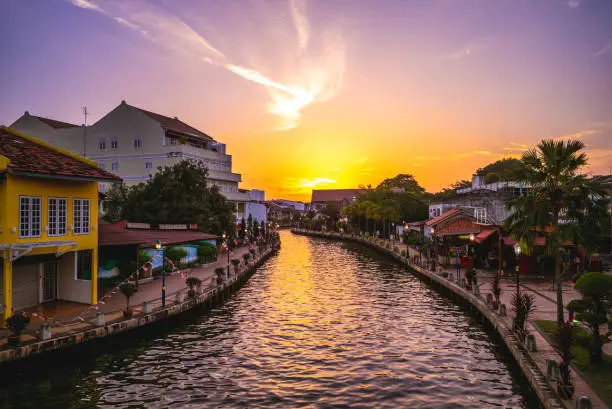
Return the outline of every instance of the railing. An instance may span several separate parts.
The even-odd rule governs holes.
[[[26,330],[21,333],[32,336],[34,340],[22,341],[19,345],[27,345],[28,343],[62,337],[91,329],[156,313],[186,302],[189,287],[186,285],[178,290],[165,295],[165,307],[162,307],[162,297],[151,299],[130,307],[132,314],[124,315],[125,308],[116,309],[109,311],[100,311],[98,306],[92,306],[80,312],[69,318],[63,319],[52,317],[45,319],[38,330]],[[241,261],[239,270],[231,269],[229,274],[225,271],[223,280],[219,283],[219,279],[214,273],[211,278],[211,283],[207,285],[203,284],[196,289],[196,299],[201,303],[209,299],[220,289],[224,289],[236,282],[240,276],[259,263],[266,256],[277,247],[279,243],[271,242],[261,249],[253,260],[247,263]],[[0,349],[13,346],[8,344]]]

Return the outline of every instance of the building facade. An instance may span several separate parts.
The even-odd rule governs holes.
[[[96,163],[5,127],[0,127],[0,256],[2,260],[0,267],[2,306],[4,320],[15,311],[58,299],[88,304],[97,304],[98,250],[98,183],[118,183],[122,180],[117,176],[98,168]]]
[[[121,177],[127,185],[131,185],[145,182],[156,172],[158,167],[171,166],[183,160],[188,160],[207,168],[209,182],[217,186],[222,194],[236,206],[236,216],[243,212],[250,199],[248,192],[239,190],[240,174],[232,172],[232,157],[226,151],[226,145],[215,140],[203,132],[183,122],[176,117],[169,117],[132,106],[123,101],[119,105],[91,126],[83,127],[31,115],[27,112],[10,126],[15,130],[26,133],[74,153],[81,154],[97,163],[101,169],[109,171]],[[108,187],[107,183],[101,182],[99,191],[104,192]]]
[[[340,210],[346,206],[356,201],[358,195],[365,191],[362,189],[328,189],[324,190],[313,190],[311,200],[311,210],[317,212],[323,208],[328,203],[330,203]]]

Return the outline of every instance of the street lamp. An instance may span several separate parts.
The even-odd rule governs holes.
[[[162,245],[160,241],[161,240],[156,240],[155,246],[156,250],[161,251],[162,259],[162,308],[165,308],[166,304],[166,294],[165,275],[166,277],[165,270],[165,249]]]
[[[475,239],[475,237],[474,233],[470,233],[469,238],[470,242],[472,242],[473,243]]]
[[[229,239],[229,235],[228,235],[225,233],[223,233],[222,237],[225,242],[227,250],[227,276],[229,280],[230,272],[230,258]]]
[[[521,248],[518,242],[514,246],[514,251],[516,255],[516,290],[517,298],[520,294],[520,288],[519,290],[520,282],[519,274],[520,262],[520,258]]]

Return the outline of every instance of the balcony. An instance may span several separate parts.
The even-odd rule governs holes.
[[[227,181],[232,182],[237,182],[235,183],[241,182],[241,174],[234,173],[230,172],[225,172],[213,170],[208,170],[208,179],[213,180]]]
[[[250,200],[249,195],[248,193],[236,192],[220,192],[226,199],[232,202],[246,202]]]

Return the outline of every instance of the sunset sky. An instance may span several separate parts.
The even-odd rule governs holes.
[[[125,99],[129,104],[179,118],[227,144],[236,171],[243,174],[242,188],[264,188],[267,198],[309,199],[311,188],[345,188],[375,183],[399,173],[412,173],[423,186],[434,192],[459,179],[469,178],[475,169],[504,156],[517,155],[543,138],[579,137],[588,145],[592,173],[609,174],[612,163],[612,0],[309,0],[208,0],[5,0],[1,2],[0,49],[2,57],[0,123],[8,125],[27,110],[32,114],[82,124],[81,106],[87,105],[94,122]]]

